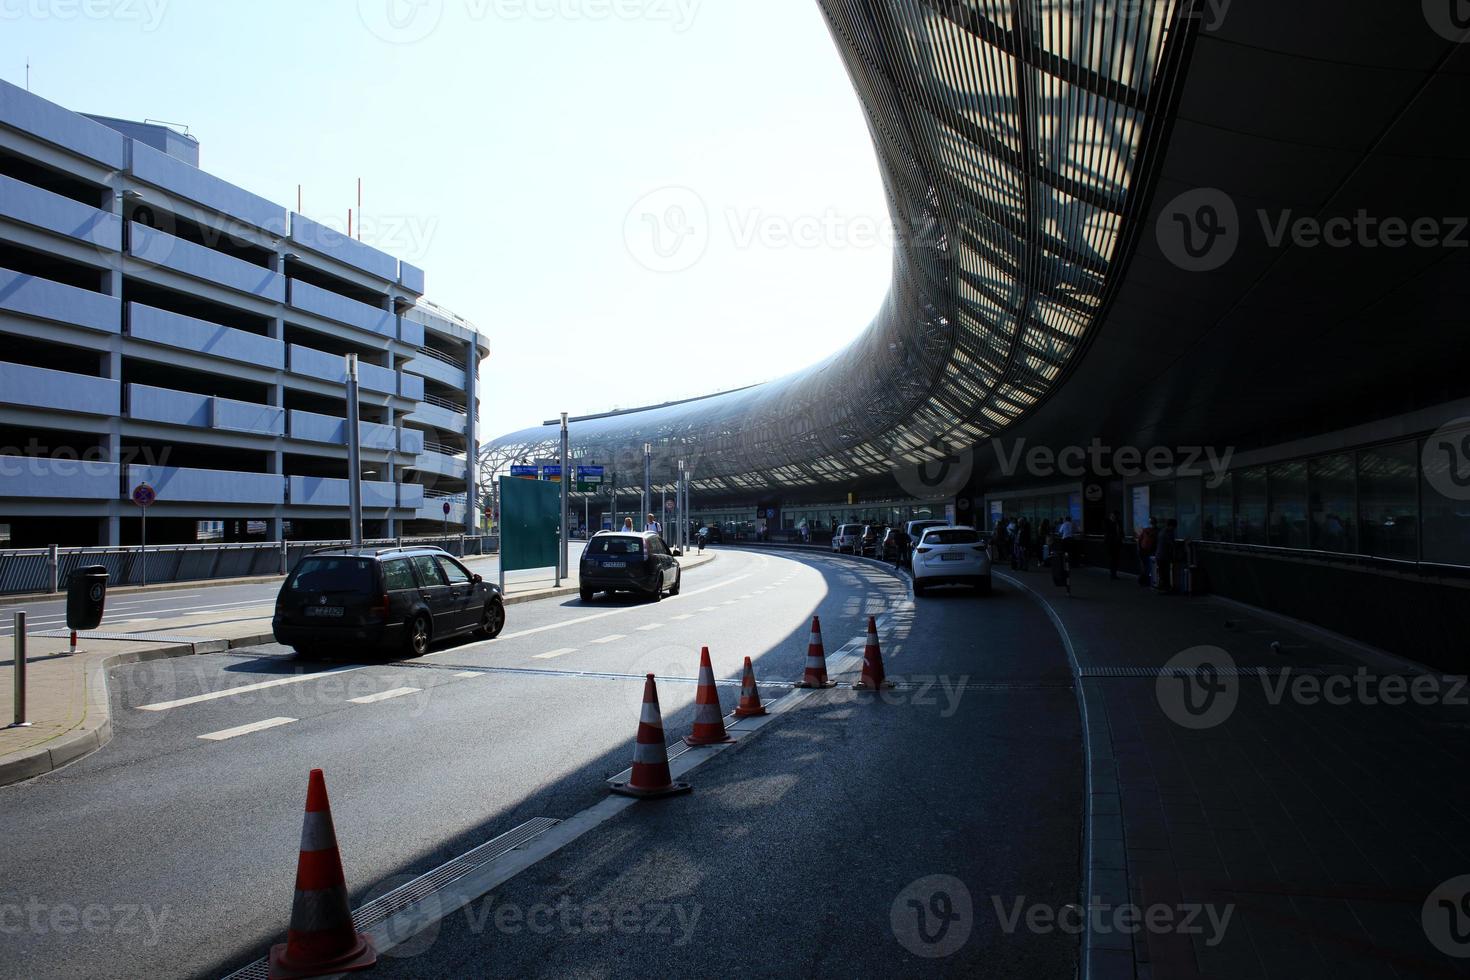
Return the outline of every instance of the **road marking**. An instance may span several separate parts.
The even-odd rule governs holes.
[[[572,653],[576,652],[576,648],[563,648],[534,655],[532,659],[552,659]]]
[[[597,644],[605,644],[624,638],[625,634],[613,634],[592,640],[591,642]]]
[[[716,606],[708,606],[706,607],[702,607],[698,612],[704,612],[715,611],[719,608]]]
[[[402,687],[357,698],[348,699],[349,703],[366,704],[378,702],[418,692],[422,689],[411,687]]]
[[[463,671],[452,675],[459,678],[471,678],[485,676],[484,671]]]
[[[158,621],[159,617],[142,617],[125,620],[117,625],[124,625],[148,622],[154,622]]]
[[[640,626],[636,628],[639,631],[649,631],[658,629],[663,627],[663,623],[654,623]]]
[[[362,665],[350,665],[324,671],[295,675],[290,677],[244,685],[179,699],[139,706],[138,710],[161,711],[231,696],[280,686],[308,681],[341,672],[362,669]]]
[[[686,620],[692,618],[693,614],[682,614],[671,617],[672,620],[679,621]]]
[[[277,717],[197,736],[205,740],[221,741],[295,722],[298,719],[287,717]]]
[[[721,605],[729,605],[734,604],[740,600],[727,600],[723,602],[722,601]]]

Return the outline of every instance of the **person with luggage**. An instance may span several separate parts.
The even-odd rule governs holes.
[[[1142,527],[1137,531],[1136,538],[1140,569],[1138,579],[1138,583],[1141,587],[1150,585],[1152,581],[1152,567],[1158,539],[1158,523],[1157,518],[1150,518],[1148,524]]]

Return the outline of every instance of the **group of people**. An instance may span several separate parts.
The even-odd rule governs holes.
[[[1062,516],[1053,521],[1043,518],[1034,530],[1028,517],[1023,516],[1003,517],[997,521],[993,537],[997,557],[1005,556],[1009,558],[1012,570],[1027,571],[1033,557],[1048,561],[1054,554],[1064,557],[1064,563],[1075,561],[1078,536],[1075,524],[1070,516]]]
[[[1139,558],[1140,570],[1138,580],[1140,587],[1153,585],[1162,593],[1174,593],[1178,587],[1178,520],[1170,517],[1161,524],[1157,517],[1151,517],[1148,523],[1137,530],[1135,537]]]

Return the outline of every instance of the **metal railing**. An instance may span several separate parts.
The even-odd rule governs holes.
[[[418,352],[461,370],[465,370],[465,365],[464,361],[450,354],[427,346],[418,348]]]
[[[439,396],[426,393],[423,397],[423,401],[428,404],[453,412],[465,415],[467,411],[466,406],[458,404],[449,399]]]
[[[141,585],[145,568],[149,584],[280,575],[291,569],[304,555],[325,548],[350,546],[348,540],[323,540],[319,541],[255,542],[148,546],[145,553],[139,548],[57,548],[54,580],[50,549],[0,550],[0,594],[48,593],[54,582],[62,591],[70,574],[81,566],[101,565],[108,569],[110,586]],[[456,534],[364,540],[363,547],[382,547],[420,545],[436,546],[460,557],[498,554],[498,536]]]

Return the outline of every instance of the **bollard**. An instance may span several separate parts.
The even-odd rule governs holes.
[[[26,613],[17,611],[14,615],[14,665],[13,669],[14,687],[14,721],[9,727],[31,727],[32,722],[26,721]]]
[[[458,557],[463,558],[465,557],[465,536],[462,532],[458,537],[459,542],[458,553]]]
[[[286,575],[289,570],[289,547],[287,542],[283,539],[281,543],[280,554],[280,575]]]
[[[53,594],[59,592],[59,551],[57,545],[53,544],[48,546],[49,592]]]

